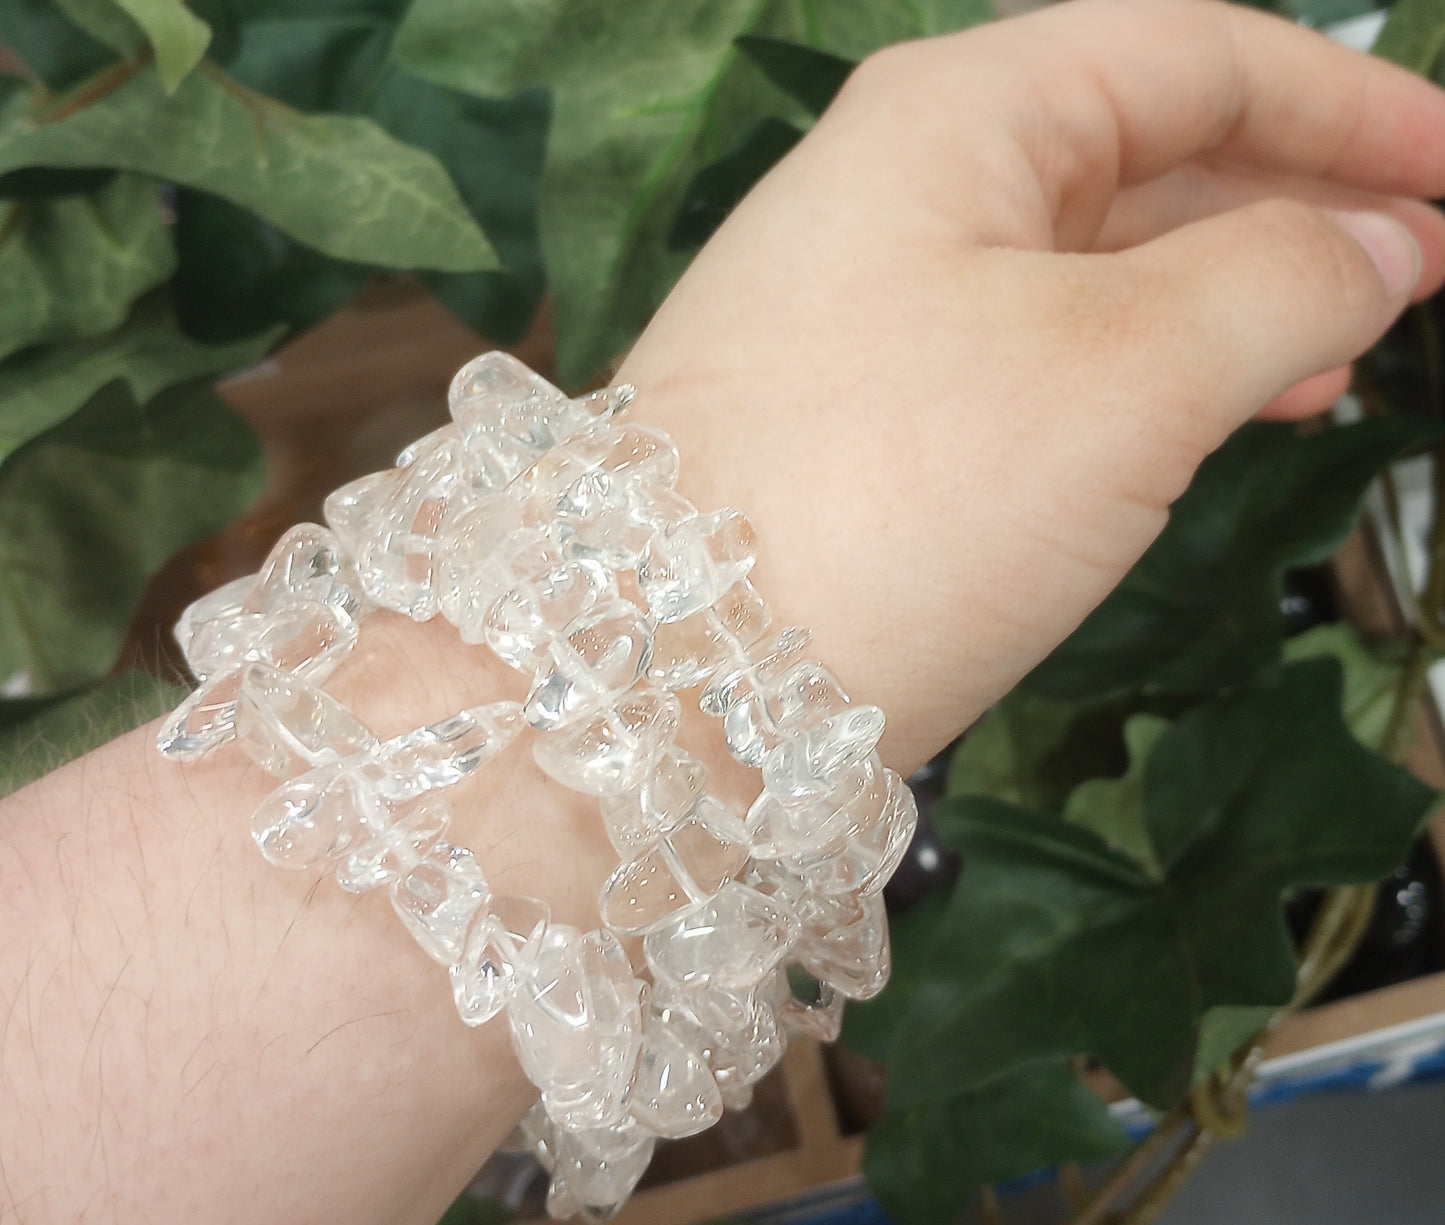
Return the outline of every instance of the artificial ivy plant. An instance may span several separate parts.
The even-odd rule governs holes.
[[[0,786],[1,791],[173,704],[175,681],[111,671],[147,581],[175,551],[236,519],[265,484],[260,447],[212,386],[338,310],[377,272],[415,274],[460,318],[501,343],[519,339],[550,292],[560,379],[576,389],[605,374],[727,211],[804,133],[863,55],[892,42],[964,28],[993,16],[986,0],[47,0],[0,0]],[[986,1186],[1054,1163],[1115,1155],[1128,1141],[1077,1071],[1095,1060],[1164,1118],[1152,1143],[1193,1143],[1246,1082],[1252,1038],[1279,1012],[1303,1001],[1339,961],[1375,881],[1401,861],[1436,797],[1397,765],[1426,668],[1445,648],[1445,523],[1436,527],[1436,562],[1408,638],[1380,645],[1335,625],[1286,639],[1278,601],[1286,573],[1327,559],[1352,528],[1367,486],[1397,458],[1422,447],[1445,457],[1439,310],[1419,309],[1365,365],[1366,420],[1327,430],[1253,424],[1206,462],[1157,542],[1117,591],[967,738],[953,762],[938,832],[967,862],[956,888],[895,916],[895,980],[881,998],[850,1012],[844,1040],[889,1065],[888,1110],[869,1137],[865,1172],[887,1208],[907,1225],[951,1220]],[[1445,0],[1399,0],[1377,48],[1421,72],[1434,72],[1445,42]],[[1281,899],[1303,885],[1332,890],[1302,951],[1286,936]],[[1286,15],[1321,23],[1361,12],[1356,0],[1284,0]]]

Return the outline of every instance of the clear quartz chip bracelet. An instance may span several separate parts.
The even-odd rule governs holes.
[[[461,1020],[477,1026],[504,1012],[519,1062],[541,1095],[512,1138],[548,1169],[550,1215],[603,1221],[623,1204],[646,1168],[657,1137],[691,1136],[750,1100],[752,1086],[780,1060],[789,1033],[836,1038],[845,998],[868,999],[886,984],[891,959],[881,889],[901,859],[918,818],[910,791],[876,756],[883,712],[851,701],[834,675],[807,656],[808,630],[772,627],[770,610],[749,581],[756,538],[737,510],[699,512],[675,491],[679,455],[665,433],[618,418],[634,394],[625,386],[573,400],[508,356],[494,351],[466,365],[450,386],[451,423],[408,446],[393,469],[356,479],[325,499],[326,527],[304,524],[285,533],[257,574],[225,585],[187,608],[175,632],[198,686],[159,732],[160,752],[189,762],[232,740],[281,782],[253,814],[252,833],[264,857],[282,867],[331,870],[348,891],[383,889],[422,950],[447,968]],[[599,897],[602,926],[588,933],[553,921],[543,901],[494,893],[473,854],[449,841],[448,792],[529,729],[535,763],[557,782],[598,798],[602,823],[621,860]],[[390,740],[381,740],[319,686],[357,643],[362,620],[378,607],[426,620],[438,615],[531,679],[526,701],[482,704]],[[676,744],[682,692],[717,719],[730,755],[761,772],[763,789],[745,814],[710,793],[704,765]],[[639,937],[642,964],[634,966],[618,937]]]

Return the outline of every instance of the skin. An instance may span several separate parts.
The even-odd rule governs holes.
[[[889,711],[885,760],[906,773],[943,746],[1075,627],[1150,543],[1200,460],[1254,413],[1295,416],[1319,409],[1344,387],[1343,367],[1375,340],[1406,303],[1445,280],[1445,223],[1419,200],[1445,196],[1445,94],[1255,12],[1192,2],[1080,0],[1058,10],[884,53],[863,64],[815,131],[737,210],[670,297],[619,373],[641,390],[633,415],[672,431],[685,459],[680,489],[702,507],[743,506],[762,540],[756,579],[780,622],[812,625],[816,650],[855,696]],[[19,1222],[432,1222],[519,1116],[531,1096],[498,1026],[471,1031],[456,1020],[444,975],[413,947],[379,893],[354,899],[320,878],[271,869],[251,847],[246,820],[272,782],[231,750],[185,770],[157,760],[143,729],[0,803],[0,1220]],[[475,849],[496,890],[545,897],[560,920],[595,925],[597,888],[615,863],[589,803],[548,782],[515,750],[473,780],[456,839]],[[517,681],[442,625],[377,614],[331,690],[383,736],[517,690]],[[727,788],[746,786],[710,751],[694,738]]]

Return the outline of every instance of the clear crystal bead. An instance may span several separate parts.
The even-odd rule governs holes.
[[[442,446],[460,442],[460,432],[455,423],[451,422],[427,433],[408,444],[397,454],[394,464],[395,468],[406,468],[411,466],[420,458]]]
[[[524,726],[519,703],[504,701],[466,709],[448,718],[381,743],[358,769],[380,799],[394,804],[412,799],[427,791],[452,786],[467,778],[511,743]]]
[[[881,894],[861,896],[851,894],[821,895],[807,889],[791,904],[802,925],[802,935],[792,954],[801,966],[848,998],[863,1000],[874,998],[886,984],[892,967],[887,915]]]
[[[630,860],[691,814],[704,793],[707,773],[701,762],[673,745],[662,755],[651,773],[636,787],[619,795],[600,797],[599,804],[606,829],[614,847],[624,860]]]
[[[786,906],[735,880],[724,884],[715,896],[690,908],[647,934],[643,942],[647,962],[658,981],[688,988],[713,984],[724,988],[747,989],[757,984],[784,959],[799,937],[799,922]]]
[[[282,534],[258,572],[245,604],[246,612],[272,612],[299,598],[334,607],[354,622],[365,612],[365,600],[358,575],[335,533],[320,525],[304,523],[292,527]]]
[[[221,744],[233,738],[235,733],[236,699],[240,683],[240,670],[231,670],[201,683],[162,724],[157,735],[157,748],[161,754],[174,761],[194,761]]]
[[[447,520],[435,554],[435,581],[440,612],[457,628],[462,640],[470,645],[484,641],[484,625],[492,606],[517,582],[512,563],[540,547],[545,548],[548,537],[544,528],[523,529],[520,507],[504,494],[491,494],[461,508]],[[560,558],[560,552],[553,549],[549,555]]]
[[[771,679],[782,674],[796,660],[811,640],[811,629],[799,626],[787,626],[752,646],[748,656],[731,662],[732,666],[719,670],[710,680],[698,701],[703,713],[720,718],[743,695],[764,686]]]
[[[334,764],[352,756],[367,753],[377,745],[376,737],[344,707],[322,690],[284,672],[258,664],[250,664],[243,670],[236,702],[235,733],[240,745],[257,764],[276,777],[290,778],[318,766]]]
[[[462,957],[448,970],[459,1015],[468,1025],[477,1026],[491,1019],[510,1001],[515,987],[518,967],[535,955],[550,918],[548,908],[538,899],[506,895],[494,896],[475,917],[466,935]]]
[[[629,1117],[610,1127],[557,1131],[555,1139],[553,1181],[564,1185],[585,1220],[600,1221],[610,1219],[628,1198],[645,1172],[654,1152],[656,1138]]]
[[[523,710],[529,723],[540,730],[549,730],[562,726],[584,712],[612,703],[641,679],[652,650],[652,630],[635,606],[624,600],[613,599],[589,609],[569,623],[551,643],[552,666],[538,676]]]
[[[425,795],[409,804],[395,807],[376,802],[365,804],[370,837],[342,861],[335,872],[338,883],[349,891],[358,893],[389,884],[418,864],[431,846],[446,832],[451,820],[450,810],[433,795]]]
[[[858,893],[867,895],[879,892],[898,866],[916,829],[918,815],[914,796],[896,772],[880,767],[875,754],[849,775],[847,799],[840,810],[846,817],[844,832],[822,848],[796,852],[781,861],[808,881],[811,888],[820,893]]]
[[[872,754],[884,730],[885,718],[880,708],[869,705],[855,705],[800,733],[787,735],[768,751],[762,766],[764,785],[768,791],[783,801],[795,803],[825,796],[835,787],[841,777]]]
[[[421,621],[429,619],[440,611],[436,566],[438,547],[449,517],[468,507],[473,497],[466,482],[461,445],[456,441],[442,440],[430,450],[419,453],[408,467],[385,474],[390,480],[365,520],[366,531],[357,543],[356,564],[367,594],[378,603]]]
[[[396,912],[424,950],[436,961],[449,966],[461,959],[469,926],[490,897],[490,891],[480,865],[469,850],[439,839],[421,861],[391,884],[391,899]]]
[[[517,984],[508,1011],[514,1048],[525,1073],[540,1090],[549,1116],[563,1128],[604,1127],[618,1123],[625,1114],[627,1091],[639,1054],[641,1033],[639,987],[623,950],[610,933],[599,929],[584,935],[574,928],[556,924],[546,929],[534,956],[517,967]]]
[[[500,491],[548,449],[612,411],[610,401],[574,401],[509,354],[493,351],[472,360],[456,374],[449,390],[450,409],[461,433],[471,467],[482,487]]]
[[[669,489],[675,484],[679,456],[670,439],[660,431],[639,425],[610,425],[591,430],[542,455],[533,466],[519,476],[511,492],[521,501],[527,521],[552,523],[555,519],[593,521],[608,512],[626,513],[633,507],[648,502],[654,490]]]
[[[664,984],[659,986],[655,1006],[656,1015],[674,1029],[686,1044],[701,1054],[725,1098],[744,1085],[755,1083],[776,1065],[785,1050],[786,1038],[779,1025],[776,1010],[786,994],[786,983],[777,1003],[764,998],[761,990],[737,992],[714,985],[684,990]],[[774,970],[768,981],[782,981],[781,970]]]
[[[642,934],[665,924],[680,907],[711,898],[746,865],[748,856],[744,830],[724,805],[705,795],[683,820],[636,859],[620,865],[602,889],[600,904],[602,917],[610,928],[626,934]]]
[[[557,561],[536,574],[516,573],[516,583],[496,600],[481,625],[486,644],[514,669],[535,673],[545,665],[549,646],[572,624],[598,606],[615,602],[618,593],[617,582],[612,572],[590,561]]]
[[[533,740],[534,759],[543,771],[572,789],[596,796],[620,794],[638,786],[673,741],[680,719],[680,707],[673,693],[636,687],[619,700],[616,706],[572,721]]]
[[[704,1131],[721,1117],[723,1106],[717,1083],[700,1054],[692,1049],[661,1017],[652,1016],[644,1031],[641,1051],[631,1090],[630,1105],[633,1116],[658,1135],[667,1138],[681,1138]]]
[[[744,578],[725,591],[713,607],[675,621],[659,624],[654,631],[654,649],[648,673],[649,680],[661,687],[674,690],[692,688],[728,664],[739,666],[747,661],[747,650],[767,631],[771,621],[771,613],[750,582]]]
[[[660,623],[680,620],[711,606],[723,593],[748,573],[756,559],[756,535],[747,519],[734,509],[727,508],[664,527],[654,534],[638,560],[637,571],[639,584],[652,614]]]
[[[260,613],[247,613],[243,607],[255,581],[254,574],[231,581],[191,603],[182,613],[175,626],[174,636],[193,675],[203,680],[235,664],[253,639],[264,619]]]
[[[840,1034],[845,1000],[830,984],[817,978],[801,966],[788,966],[787,975],[791,994],[779,1011],[779,1018],[788,1032],[826,1043],[835,1041]]]
[[[274,865],[296,869],[307,869],[331,863],[370,835],[349,780],[339,766],[325,766],[283,783],[263,800],[252,816],[252,835],[263,856]]]

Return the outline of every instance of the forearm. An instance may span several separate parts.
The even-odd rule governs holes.
[[[285,872],[266,864],[250,840],[249,813],[275,783],[232,746],[182,770],[155,755],[152,729],[142,729],[44,779],[0,805],[1,996],[5,1019],[0,1055],[0,1219],[31,1223],[94,1221],[433,1221],[521,1113],[533,1093],[511,1055],[504,1023],[469,1030],[455,1015],[446,974],[424,956],[394,917],[383,890],[353,897],[316,873]],[[559,846],[579,812],[571,793],[543,786],[516,745],[458,793],[459,839],[475,848],[496,888],[544,896],[562,920],[586,922],[600,881],[576,878],[590,861]],[[328,687],[383,737],[495,697],[513,681],[481,651],[455,652],[449,626],[416,626],[382,612],[368,621],[358,652]]]

